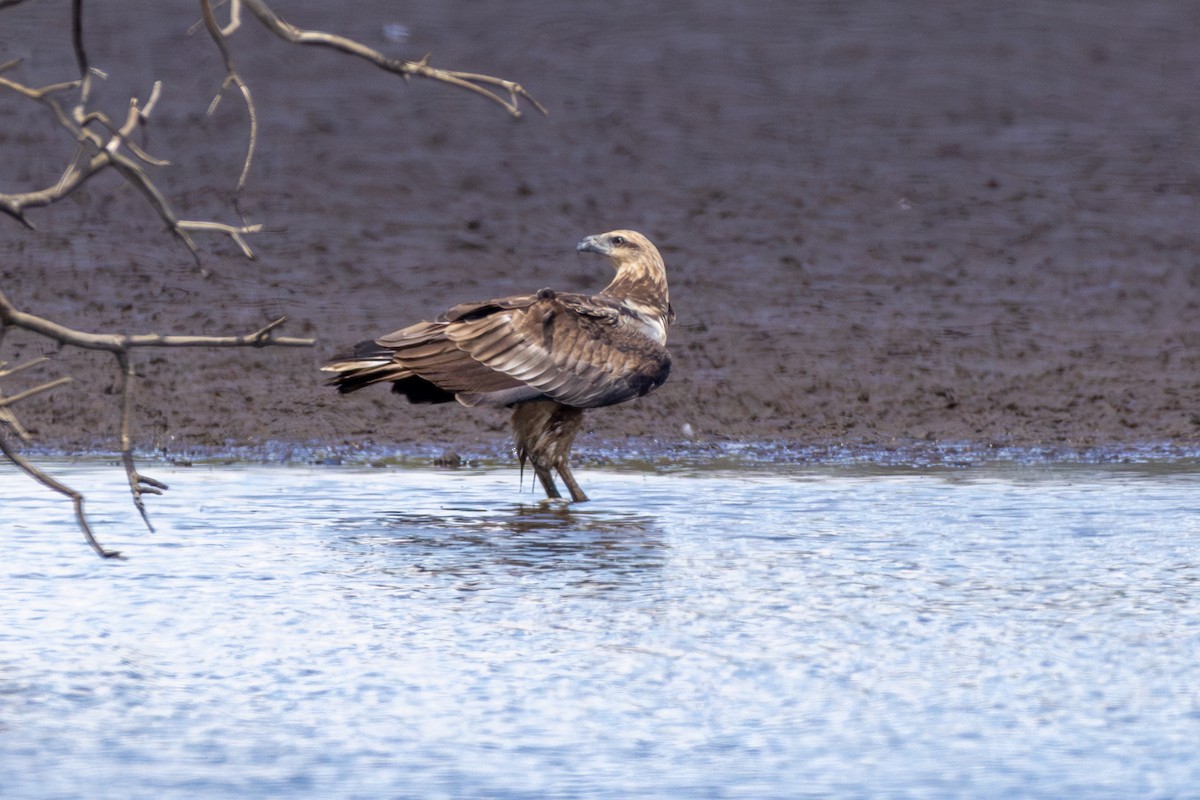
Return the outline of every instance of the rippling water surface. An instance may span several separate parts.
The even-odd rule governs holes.
[[[146,533],[130,510],[119,467],[53,462],[54,472],[86,492],[99,537],[131,558],[119,563],[97,560],[77,536],[67,504],[0,465],[0,523],[7,556],[0,568],[0,796],[9,797],[807,797],[1175,797],[1197,793],[1200,771],[1200,474],[1194,467],[1001,466],[919,471],[834,468],[675,473],[584,471],[580,478],[596,501],[568,509],[540,504],[515,471],[206,466],[146,469],[173,485],[167,496],[148,500],[158,532]]]

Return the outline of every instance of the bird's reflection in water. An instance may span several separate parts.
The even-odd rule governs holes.
[[[367,549],[376,555],[363,568],[375,569],[396,577],[419,574],[457,577],[467,582],[461,588],[485,584],[487,575],[510,577],[514,574],[558,573],[569,576],[566,583],[594,590],[644,584],[650,573],[657,572],[665,560],[665,540],[656,517],[594,508],[585,510],[555,500],[534,504],[520,504],[503,508],[446,507],[438,512],[390,512],[365,526],[360,519],[345,541],[357,550]]]

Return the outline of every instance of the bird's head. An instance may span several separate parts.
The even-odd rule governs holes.
[[[644,236],[636,231],[626,230],[617,230],[589,236],[578,242],[577,248],[578,252],[591,252],[606,256],[615,268],[619,271],[623,265],[638,261],[657,261],[661,264],[661,257],[653,244]]]
[[[578,243],[577,250],[581,252],[593,252],[607,257],[617,274],[601,294],[632,303],[662,316],[669,321],[674,316],[670,306],[664,261],[657,248],[642,234],[629,230],[617,230],[589,236]]]

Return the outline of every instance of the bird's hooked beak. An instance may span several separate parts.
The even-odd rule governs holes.
[[[577,245],[577,252],[590,252],[611,257],[613,251],[611,244],[603,236],[591,235],[580,241]]]

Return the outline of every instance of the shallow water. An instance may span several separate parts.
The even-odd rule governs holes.
[[[1194,794],[1200,784],[1200,475],[1195,467],[1018,465],[918,470],[827,467],[719,472],[581,471],[594,502],[569,509],[543,505],[512,469],[429,470],[352,467],[146,467],[173,488],[149,502],[157,533],[140,530],[114,465],[52,463],[54,473],[86,491],[99,537],[131,558],[109,563],[93,557],[74,528],[67,503],[0,467],[0,523],[9,557],[0,568],[0,791],[3,797],[787,797],[1175,797]]]

